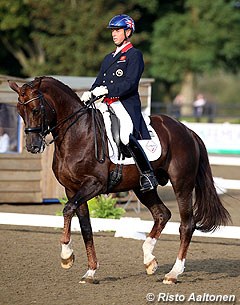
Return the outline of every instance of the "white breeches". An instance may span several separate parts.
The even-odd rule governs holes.
[[[127,145],[129,142],[129,136],[133,131],[133,124],[131,118],[126,110],[120,101],[113,102],[110,106],[114,111],[117,117],[119,118],[120,122],[120,138],[123,144]],[[103,103],[96,103],[96,107],[102,112],[102,114],[106,111],[107,107],[107,105]]]

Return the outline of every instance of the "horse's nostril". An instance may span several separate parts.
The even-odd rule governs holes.
[[[40,151],[40,147],[36,145],[32,145],[34,146],[31,146],[31,152],[34,153],[38,153]]]

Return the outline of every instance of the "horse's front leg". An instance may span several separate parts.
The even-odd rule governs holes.
[[[70,268],[73,265],[74,259],[73,251],[71,247],[71,220],[75,213],[77,214],[80,224],[82,234],[85,244],[88,260],[88,270],[80,282],[88,282],[95,283],[94,276],[96,270],[98,266],[93,241],[92,229],[91,226],[87,201],[101,193],[102,187],[102,183],[97,180],[92,178],[90,182],[88,181],[82,185],[80,190],[69,200],[65,206],[63,211],[64,221],[64,225],[63,234],[61,239],[62,249],[61,255],[62,263],[62,267],[66,269]],[[70,196],[68,193],[68,199]]]
[[[79,220],[81,231],[85,245],[88,261],[88,269],[84,276],[82,278],[80,282],[81,283],[98,283],[98,281],[94,279],[95,273],[98,267],[98,264],[94,245],[92,229],[90,219],[88,207],[87,203],[85,203],[80,205],[78,209],[76,211],[77,216]]]
[[[60,241],[62,246],[61,253],[61,265],[64,269],[68,269],[71,268],[74,262],[74,257],[73,250],[71,246],[71,222],[72,218],[74,215],[77,208],[76,204],[74,204],[68,201],[65,206],[64,211],[63,209],[64,223],[63,234]]]
[[[64,225],[63,234],[61,240],[61,247],[62,245],[61,254],[61,265],[64,269],[68,269],[72,267],[75,258],[71,244],[71,220],[75,213],[76,213],[79,220],[82,235],[84,240],[88,261],[88,270],[79,283],[83,283],[87,282],[92,283],[96,283],[94,277],[96,270],[98,266],[95,249],[94,247],[93,236],[88,207],[87,202],[81,203],[80,205],[76,203],[72,203],[68,202],[65,207],[63,211],[64,219]]]

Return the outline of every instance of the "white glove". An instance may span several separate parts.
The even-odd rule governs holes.
[[[106,95],[108,94],[108,90],[106,86],[101,86],[97,87],[91,91],[93,95],[97,97],[101,96]]]
[[[81,101],[85,102],[84,103],[88,102],[91,98],[92,94],[91,91],[86,91],[82,94],[81,99]]]

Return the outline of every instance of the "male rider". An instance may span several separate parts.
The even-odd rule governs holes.
[[[120,138],[122,143],[126,145],[138,168],[140,173],[140,179],[141,191],[144,192],[151,190],[157,187],[158,183],[153,171],[152,167],[145,153],[137,140],[142,139],[151,139],[141,112],[141,103],[138,90],[139,82],[144,69],[144,63],[142,54],[138,49],[134,48],[130,40],[135,28],[134,20],[129,15],[117,15],[110,20],[108,27],[112,32],[112,37],[113,41],[116,46],[116,50],[105,57],[103,61],[98,75],[94,83],[89,91],[83,93],[81,100],[87,102],[91,99],[92,95],[96,97],[103,96],[105,97],[103,102],[111,107],[120,121]]]

